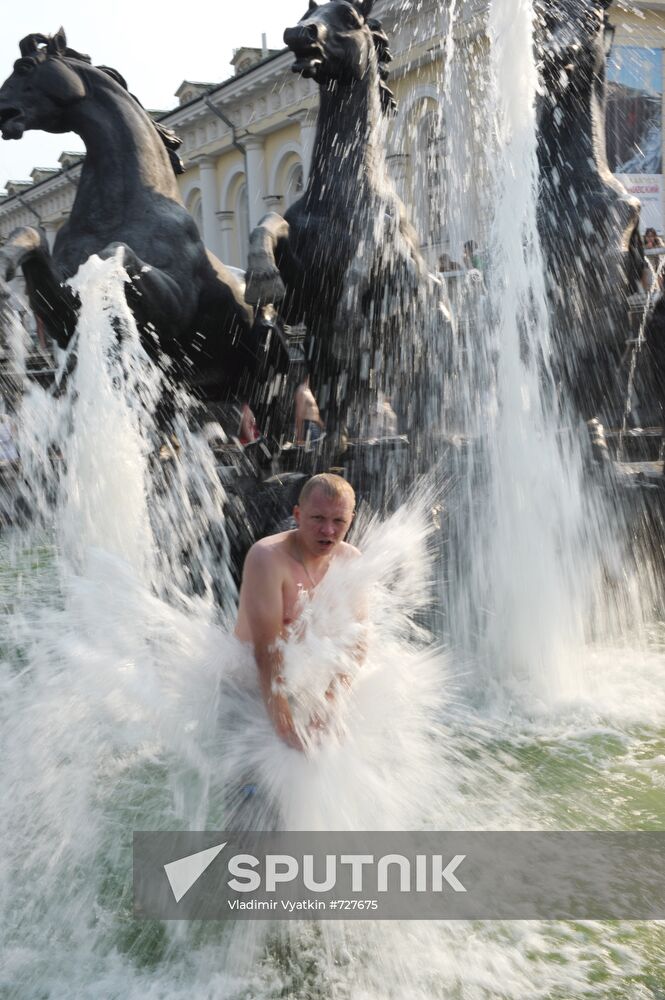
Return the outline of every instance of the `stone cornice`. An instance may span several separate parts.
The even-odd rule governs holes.
[[[8,218],[14,213],[21,210],[26,205],[35,210],[45,220],[52,214],[59,210],[55,207],[49,209],[49,202],[66,190],[71,191],[73,200],[83,164],[79,163],[37,183],[19,195],[7,197],[0,202],[0,225],[4,218]]]
[[[214,104],[224,108],[234,106],[248,97],[275,85],[281,78],[289,76],[292,57],[288,50],[284,50],[278,56],[265,60],[238,77],[231,78],[218,86],[210,88],[207,92],[181,107],[176,108],[166,114],[159,120],[176,130],[198,122],[212,114],[205,102],[206,97]]]

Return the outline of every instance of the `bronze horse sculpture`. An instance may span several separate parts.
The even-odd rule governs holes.
[[[627,295],[636,289],[644,264],[639,228],[639,204],[611,173],[607,159],[605,125],[606,99],[606,63],[613,35],[608,12],[613,0],[537,0],[537,47],[542,85],[538,111],[541,182],[539,221],[552,304],[555,351],[554,366],[565,395],[572,400],[575,413],[587,420],[597,416],[614,423],[622,410],[624,388],[621,384],[619,366],[629,331]]]
[[[195,223],[182,204],[175,176],[179,140],[152,120],[115,70],[93,66],[89,57],[69,48],[62,28],[54,36],[30,35],[20,43],[21,57],[0,90],[0,129],[4,139],[18,139],[31,128],[57,133],[73,131],[85,141],[86,155],[71,215],[56,236],[52,255],[41,231],[27,226],[14,231],[0,250],[0,277],[10,277],[20,266],[25,277],[31,306],[50,336],[62,347],[66,347],[75,331],[79,302],[66,283],[93,253],[105,258],[121,250],[129,281],[126,287],[128,301],[153,353],[155,337],[159,349],[173,360],[179,377],[206,399],[220,399],[257,374],[261,352],[260,335],[252,326],[252,310],[244,303],[241,283],[204,247]]]
[[[374,0],[330,0],[319,5],[311,0],[309,10],[297,25],[284,31],[284,41],[296,57],[292,70],[319,83],[320,103],[312,162],[304,194],[283,215],[272,213],[263,218],[250,238],[246,299],[253,304],[278,302],[286,324],[305,323],[308,332],[307,347],[312,383],[329,428],[344,422],[371,384],[396,397],[407,395],[406,380],[424,360],[424,352],[415,346],[407,330],[417,326],[415,314],[426,272],[403,206],[387,173],[383,152],[382,115],[395,108],[394,98],[385,82],[390,55],[388,41],[379,22],[370,17]]]

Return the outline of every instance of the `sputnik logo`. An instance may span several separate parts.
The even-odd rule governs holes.
[[[168,879],[176,902],[179,902],[209,867],[228,842],[225,842],[215,847],[184,857],[163,866]]]

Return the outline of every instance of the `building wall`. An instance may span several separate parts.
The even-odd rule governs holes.
[[[643,173],[618,174],[628,190],[642,201],[642,228],[653,225],[661,234],[665,229],[665,188],[662,163],[665,152],[665,129],[661,128],[665,116],[665,52],[665,2],[649,3],[650,9],[625,11],[620,19],[616,19],[616,31],[613,48],[615,58],[628,47],[632,50],[654,50],[660,56],[661,126],[660,139],[661,161],[660,171],[650,172],[647,163],[642,168]]]

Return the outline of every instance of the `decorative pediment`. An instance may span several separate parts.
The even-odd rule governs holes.
[[[174,94],[178,100],[180,106],[186,105],[190,101],[202,95],[216,85],[214,83],[184,80]]]

